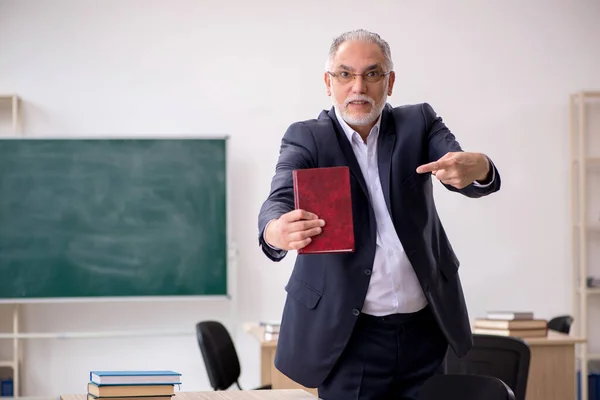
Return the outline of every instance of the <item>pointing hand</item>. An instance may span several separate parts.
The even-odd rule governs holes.
[[[419,166],[416,171],[418,173],[426,173],[430,172],[438,178],[442,183],[461,189],[471,184],[475,181],[483,181],[488,175],[490,168],[490,163],[487,157],[480,153],[458,152],[449,152],[438,160],[430,163]]]

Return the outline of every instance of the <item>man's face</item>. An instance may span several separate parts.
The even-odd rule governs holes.
[[[380,73],[387,73],[385,58],[383,53],[377,44],[369,43],[362,41],[349,41],[343,43],[339,48],[332,61],[330,71],[325,73],[325,82],[328,95],[332,97],[332,101],[345,121],[352,126],[371,126],[375,123],[387,101],[387,96],[391,95],[395,77],[394,72],[387,76],[381,77]],[[361,76],[355,76],[352,80],[352,74],[364,74]],[[330,72],[337,76],[331,76],[329,72]]]

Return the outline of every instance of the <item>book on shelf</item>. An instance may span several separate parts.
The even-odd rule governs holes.
[[[0,379],[0,397],[13,397],[14,382],[12,378],[8,377],[6,378]]]

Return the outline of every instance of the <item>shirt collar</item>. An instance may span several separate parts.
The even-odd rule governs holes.
[[[361,142],[365,143],[364,142],[359,134],[355,130],[350,127],[342,117],[337,107],[334,107],[336,116],[346,136],[351,143],[353,142],[353,138],[355,138]],[[371,130],[368,137],[377,137],[380,129],[381,119],[381,114],[378,118],[376,123]]]

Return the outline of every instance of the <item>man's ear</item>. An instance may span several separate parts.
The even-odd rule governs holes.
[[[331,96],[331,79],[330,75],[326,72],[324,74],[324,84],[325,82],[327,96]]]
[[[395,83],[395,73],[396,72],[392,71],[389,76],[388,91],[387,95],[390,96],[392,95],[394,83]]]

